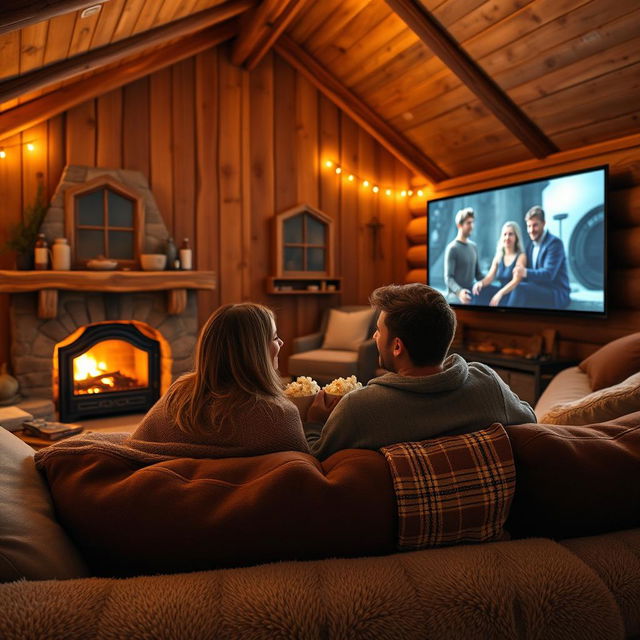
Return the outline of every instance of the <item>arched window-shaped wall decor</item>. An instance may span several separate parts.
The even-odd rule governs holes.
[[[341,280],[334,275],[334,238],[333,219],[326,214],[306,204],[301,204],[274,216],[274,229],[275,251],[274,258],[275,276],[269,279],[269,293],[305,292],[310,293],[330,293],[339,292]]]
[[[68,188],[65,193],[65,230],[71,245],[73,265],[77,267],[86,266],[88,261],[99,256],[116,260],[119,266],[134,267],[137,263],[141,252],[142,232],[144,225],[144,209],[142,197],[132,189],[105,175],[77,186]]]

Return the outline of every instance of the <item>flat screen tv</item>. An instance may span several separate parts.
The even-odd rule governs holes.
[[[604,316],[606,312],[606,263],[607,165],[428,201],[427,213],[428,284],[442,292],[454,307],[501,311],[525,310],[555,313],[578,313]]]

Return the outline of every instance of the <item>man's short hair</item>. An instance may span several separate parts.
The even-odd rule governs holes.
[[[414,366],[439,365],[444,361],[455,333],[456,315],[442,294],[432,287],[419,283],[402,285],[388,285],[374,290],[370,297],[370,303],[374,308],[385,312],[385,324],[388,329],[390,338],[400,337]]]
[[[524,219],[527,221],[530,219],[535,217],[538,218],[543,222],[545,222],[545,215],[544,211],[541,206],[537,205],[530,208],[525,215]]]
[[[475,214],[473,208],[469,207],[460,210],[456,213],[455,217],[455,221],[456,225],[459,225],[469,218],[475,218]]]

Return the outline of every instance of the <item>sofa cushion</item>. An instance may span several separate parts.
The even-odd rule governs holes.
[[[633,374],[640,371],[640,331],[613,341],[602,347],[580,363],[579,366],[589,377],[593,391],[618,384]]]
[[[586,373],[582,371],[579,367],[575,366],[563,370],[555,375],[540,397],[534,409],[539,422],[544,422],[541,418],[553,407],[559,404],[566,404],[580,399],[592,392],[589,379]]]
[[[76,450],[63,447],[49,449],[38,462],[48,479],[59,518],[82,550],[91,568],[99,575],[132,575],[245,565],[285,559],[307,559],[331,556],[375,555],[395,550],[395,502],[393,489],[383,457],[375,451],[345,450],[320,463],[308,453],[282,452],[255,457],[219,459],[176,458],[148,464],[137,455],[127,455],[126,447],[111,451],[79,446]]]
[[[32,580],[62,579],[88,576],[88,569],[66,534],[56,520],[49,492],[41,476],[36,470],[33,458],[34,450],[7,430],[0,428],[0,582],[10,581],[25,578]]]
[[[510,438],[516,466],[516,492],[505,527],[514,536],[543,536],[562,538],[590,535],[634,527],[640,525],[640,411],[613,421],[583,426],[560,426],[540,424],[526,424],[505,427]]]
[[[592,392],[580,399],[569,403],[556,405],[540,418],[541,423],[571,425],[583,425],[610,420],[640,410],[640,373],[636,373],[619,384]]]
[[[288,362],[289,374],[293,376],[302,375],[310,375],[313,377],[346,377],[357,374],[358,360],[358,351],[351,351],[327,349],[318,349],[291,355]]]
[[[331,309],[322,347],[323,349],[357,351],[359,344],[368,338],[368,333],[374,311],[370,309],[348,312],[335,309]]]

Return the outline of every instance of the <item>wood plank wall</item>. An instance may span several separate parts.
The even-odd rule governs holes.
[[[408,255],[410,265],[409,280],[425,281],[427,259],[426,244],[426,198],[447,196],[605,164],[609,165],[608,238],[607,258],[609,290],[608,317],[604,319],[575,316],[562,317],[531,313],[508,313],[500,314],[463,309],[456,312],[459,318],[465,325],[465,339],[475,342],[500,336],[503,340],[510,336],[515,343],[521,343],[520,338],[539,334],[546,328],[557,328],[559,338],[560,354],[568,358],[582,359],[607,342],[633,332],[640,331],[640,135],[630,137],[556,155],[545,160],[531,161],[452,179],[438,185],[437,192],[425,192],[425,199],[413,198],[410,205],[414,217],[407,230],[412,240]]]
[[[409,185],[410,172],[278,56],[270,55],[250,74],[230,65],[228,47],[222,45],[83,104],[3,142],[8,156],[0,162],[0,189],[3,205],[0,220],[0,242],[35,194],[37,172],[43,173],[49,195],[53,192],[65,164],[133,168],[147,175],[166,223],[178,243],[185,236],[193,241],[196,268],[216,270],[220,284],[216,292],[199,294],[200,323],[221,303],[255,299],[277,310],[280,335],[286,340],[280,367],[285,371],[291,338],[316,330],[323,309],[340,304],[366,304],[369,291],[382,284],[405,281],[406,269],[406,227],[410,218],[407,200],[364,191],[324,167],[326,159],[341,163],[345,169],[399,191]],[[329,296],[266,295],[263,281],[271,272],[271,216],[303,201],[319,208],[335,219],[338,241],[337,274],[344,276],[344,294]],[[366,224],[376,214],[384,225],[382,233],[384,259],[371,260],[371,238]],[[0,296],[0,363],[9,359],[7,295]],[[0,267],[12,268],[13,256],[0,255]],[[36,150],[28,153],[23,144],[33,140]]]

